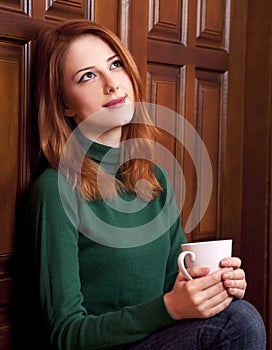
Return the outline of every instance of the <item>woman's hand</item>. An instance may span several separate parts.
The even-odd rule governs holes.
[[[245,271],[240,268],[241,264],[241,260],[240,259],[235,257],[230,257],[232,258],[227,258],[222,260],[221,263],[221,267],[225,268],[226,267],[230,267],[234,270],[230,270],[223,273],[222,276],[223,281],[224,285],[227,289],[228,293],[232,296],[241,300],[244,296],[247,285],[245,277]]]
[[[223,268],[211,274],[207,275],[209,271],[209,268],[197,267],[192,268],[188,269],[191,276],[197,278],[188,281],[181,272],[178,273],[173,290],[171,292],[164,294],[164,302],[167,309],[172,318],[178,320],[186,318],[206,318],[214,316],[226,308],[231,302],[233,298],[224,285],[228,280],[222,280],[222,273],[234,273],[233,268]]]

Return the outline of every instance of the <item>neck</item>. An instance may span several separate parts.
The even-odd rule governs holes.
[[[91,132],[86,130],[81,130],[82,134],[87,138],[98,143],[111,147],[116,148],[120,147],[120,143],[122,131],[122,127],[121,126],[105,131],[107,132],[100,134],[102,133],[96,134],[95,132]]]

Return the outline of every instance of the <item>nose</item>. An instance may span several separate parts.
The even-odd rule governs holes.
[[[116,92],[119,88],[117,81],[110,76],[108,75],[106,76],[105,77],[104,86],[104,90],[105,94],[112,94]]]

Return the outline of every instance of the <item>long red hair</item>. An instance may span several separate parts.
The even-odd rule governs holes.
[[[61,170],[74,187],[89,201],[102,198],[111,199],[116,196],[116,191],[129,190],[136,195],[135,186],[140,179],[147,180],[153,191],[153,199],[157,197],[162,189],[156,177],[154,165],[152,161],[152,144],[149,140],[155,140],[157,131],[151,122],[143,103],[143,91],[140,76],[136,65],[131,55],[116,35],[102,25],[92,21],[82,20],[69,21],[42,31],[37,38],[36,55],[36,94],[40,142],[43,154],[52,168]],[[97,183],[98,166],[96,162],[82,154],[83,151],[79,142],[68,149],[66,166],[60,167],[60,161],[65,145],[75,126],[71,122],[71,118],[65,115],[65,105],[63,91],[63,74],[62,70],[64,57],[71,43],[79,37],[88,34],[96,35],[107,43],[119,56],[133,85],[135,100],[137,106],[134,116],[134,122],[123,127],[122,140],[133,139],[133,146],[125,152],[130,152],[129,161],[121,165],[121,181],[114,179],[108,173],[99,171],[100,181],[102,178],[103,188],[103,195]],[[146,189],[142,188],[137,194],[144,200],[151,199],[146,193]],[[145,159],[134,156],[141,147],[146,155]],[[82,164],[77,164],[77,159],[85,158]]]

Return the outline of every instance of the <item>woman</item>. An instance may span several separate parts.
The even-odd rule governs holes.
[[[28,221],[34,234],[42,312],[47,324],[51,343],[55,349],[175,349],[188,347],[206,349],[265,349],[265,332],[261,318],[253,306],[242,300],[246,287],[245,275],[239,258],[226,258],[221,263],[223,269],[208,275],[209,270],[204,267],[194,267],[189,272],[196,278],[189,282],[177,269],[177,258],[180,252],[180,245],[186,240],[175,203],[172,189],[165,171],[154,165],[152,154],[152,141],[157,137],[157,131],[151,124],[143,103],[143,97],[139,73],[131,56],[116,36],[103,26],[89,21],[71,21],[45,31],[39,36],[37,46],[37,97],[40,140],[42,151],[48,163],[48,168],[40,175],[31,188],[28,209]]]

